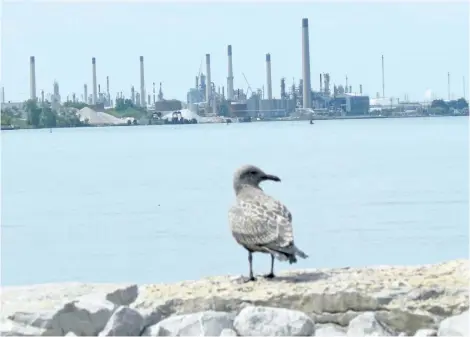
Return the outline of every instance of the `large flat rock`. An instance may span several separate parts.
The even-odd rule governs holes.
[[[155,284],[138,286],[105,284],[82,284],[76,283],[39,285],[24,287],[6,287],[2,289],[2,317],[24,325],[30,324],[24,321],[16,322],[15,317],[25,317],[42,316],[53,317],[54,310],[59,311],[67,303],[91,294],[101,301],[109,301],[117,306],[128,306],[138,311],[143,316],[144,328],[152,326],[170,316],[208,311],[239,312],[248,305],[283,308],[300,311],[308,315],[317,325],[330,324],[346,328],[352,320],[363,313],[374,312],[377,321],[395,331],[412,335],[420,329],[437,329],[444,318],[457,315],[468,309],[469,260],[461,259],[438,264],[414,266],[376,266],[372,267],[302,270],[280,273],[278,279],[266,280],[260,278],[255,283],[240,283],[240,276],[224,276],[167,284]]]

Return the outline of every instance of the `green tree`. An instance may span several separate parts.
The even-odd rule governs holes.
[[[54,113],[50,107],[43,107],[41,116],[41,120],[40,125],[43,127],[49,128],[56,127],[57,125],[57,117],[56,113]]]
[[[12,119],[11,115],[10,115],[4,110],[2,110],[1,113],[1,125],[11,125],[12,123]]]
[[[115,110],[117,111],[121,111],[125,110],[129,108],[133,108],[135,107],[131,100],[130,99],[118,98],[117,97],[115,104]]]
[[[65,107],[68,107],[75,108],[79,110],[83,108],[89,106],[86,103],[82,102],[75,102],[70,101],[63,103],[64,108]]]
[[[28,115],[27,121],[28,125],[30,125],[36,128],[39,127],[41,119],[41,108],[38,107],[36,101],[30,99],[25,102],[25,109]]]

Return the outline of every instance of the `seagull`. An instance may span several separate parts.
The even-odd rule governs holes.
[[[263,277],[270,279],[274,277],[274,259],[281,261],[287,261],[291,264],[297,262],[297,256],[305,259],[309,257],[294,244],[291,212],[284,205],[270,196],[266,195],[259,185],[261,182],[269,180],[279,182],[280,178],[274,175],[267,174],[258,167],[251,165],[245,165],[236,170],[233,180],[233,186],[236,196],[236,203],[229,210],[229,222],[232,234],[238,244],[245,248],[248,252],[249,270],[249,277],[244,282],[255,281],[252,264],[254,252],[266,253],[271,255],[271,272]]]

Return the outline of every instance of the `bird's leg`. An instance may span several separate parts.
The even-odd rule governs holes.
[[[275,277],[274,272],[274,261],[275,259],[273,254],[271,254],[271,269],[269,274],[264,275],[264,277],[270,279]]]
[[[253,269],[252,264],[253,258],[252,253],[250,250],[248,254],[249,268],[249,277],[244,281],[247,282],[256,281],[256,280],[253,274]]]

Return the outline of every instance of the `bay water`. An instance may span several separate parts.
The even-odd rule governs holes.
[[[227,212],[235,198],[232,186],[233,171],[242,164],[254,164],[282,179],[280,183],[268,182],[263,185],[265,191],[285,203],[292,213],[296,244],[310,256],[295,265],[276,263],[276,270],[394,264],[421,264],[468,257],[469,186],[468,171],[468,117],[317,121],[314,125],[305,122],[270,122],[167,126],[146,126],[58,129],[6,131],[1,133],[1,271],[2,285],[16,285],[63,281],[152,283],[176,281],[223,274],[248,274],[247,252],[234,241],[229,230]],[[255,273],[269,272],[269,255],[254,254]]]

